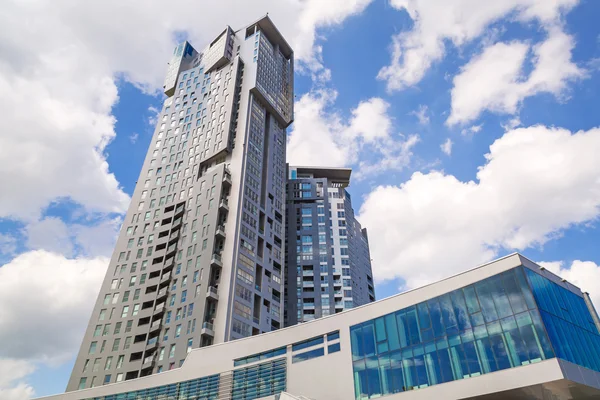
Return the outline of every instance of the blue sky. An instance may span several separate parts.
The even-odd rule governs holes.
[[[597,303],[600,299],[593,282],[600,282],[600,233],[597,222],[600,211],[600,119],[597,112],[600,101],[600,3],[589,0],[505,0],[492,3],[466,0],[354,0],[293,2],[258,0],[241,6],[232,0],[211,6],[212,17],[206,16],[204,2],[176,1],[171,7],[190,11],[172,14],[166,5],[150,6],[143,12],[117,1],[95,2],[84,8],[67,0],[52,5],[9,3],[2,18],[6,31],[0,35],[0,88],[11,94],[2,101],[8,120],[0,137],[0,168],[4,190],[0,198],[0,296],[0,340],[11,347],[0,350],[0,398],[19,400],[63,391],[93,303],[153,131],[153,119],[162,101],[160,88],[171,49],[184,36],[200,49],[227,23],[236,28],[268,11],[294,48],[296,56],[296,120],[288,132],[288,158],[291,163],[353,167],[350,190],[359,220],[369,231],[378,299],[472,267],[517,250],[589,291]],[[16,23],[25,17],[31,22],[26,27]],[[28,299],[16,306],[15,299]]]

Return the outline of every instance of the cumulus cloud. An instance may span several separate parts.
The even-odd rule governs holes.
[[[589,293],[597,312],[600,312],[600,289],[598,286],[598,282],[600,282],[600,266],[594,262],[590,261],[585,261],[575,260],[567,267],[563,261],[545,262],[539,262],[538,264],[544,267],[578,287],[583,291]]]
[[[451,139],[449,138],[447,138],[445,142],[440,145],[440,150],[441,148],[442,152],[449,156],[451,155],[453,143]]]
[[[34,389],[29,385],[22,382],[18,383],[14,387],[14,383],[33,372],[35,368],[33,364],[27,361],[0,357],[0,397],[4,400],[29,400],[34,394]]]
[[[502,114],[515,114],[525,98],[544,92],[560,97],[566,89],[568,82],[584,77],[586,73],[571,61],[571,52],[574,46],[574,39],[556,27],[551,29],[547,39],[533,48],[526,42],[515,41],[508,43],[496,43],[484,49],[482,53],[469,61],[454,79],[451,97],[451,113],[447,121],[448,125],[463,124],[474,120],[485,110]],[[530,50],[532,54],[533,70],[526,77],[523,71]]]
[[[549,1],[529,0],[502,0],[496,1],[462,0],[449,1],[443,0],[391,0],[390,4],[396,9],[406,11],[414,23],[412,29],[395,34],[392,39],[390,64],[379,71],[378,78],[386,81],[388,90],[392,91],[400,90],[418,83],[433,64],[444,58],[447,42],[460,47],[479,37],[494,23],[507,16],[522,22],[538,21],[543,27],[555,25],[562,15],[577,4],[579,0],[553,0]]]
[[[210,13],[206,13],[206,3],[180,0],[168,3],[148,3],[143,6],[114,0],[89,3],[67,0],[50,2],[10,2],[4,5],[0,21],[4,27],[0,35],[3,50],[0,56],[0,92],[9,94],[0,99],[5,125],[12,127],[0,135],[0,185],[11,188],[11,196],[0,196],[0,218],[39,220],[41,210],[55,200],[67,198],[93,211],[122,213],[126,208],[129,199],[109,169],[105,154],[106,146],[115,136],[112,108],[118,101],[116,81],[122,78],[152,94],[161,87],[169,58],[177,37],[183,32],[200,49],[228,24],[237,29],[268,12],[295,49],[296,59],[318,71],[320,49],[316,45],[318,28],[336,26],[349,16],[360,13],[372,0],[336,1],[324,2],[312,0],[304,2],[263,0],[243,4],[230,0],[211,5]],[[175,9],[187,11],[183,13],[172,13]]]
[[[573,225],[596,220],[600,210],[600,171],[597,167],[597,155],[600,150],[600,128],[573,133],[567,130],[542,126],[534,126],[508,131],[491,145],[485,164],[479,167],[476,181],[463,181],[439,171],[427,173],[417,172],[406,182],[398,186],[379,186],[367,195],[358,217],[363,225],[379,227],[369,233],[375,278],[381,281],[399,278],[404,279],[406,288],[413,288],[442,278],[489,260],[498,255],[500,251],[519,250],[542,245]]]
[[[412,148],[417,144],[419,139],[417,135],[404,136],[393,132],[393,120],[389,113],[390,105],[381,98],[375,97],[360,102],[351,112],[350,117],[346,119],[338,112],[332,109],[338,94],[332,90],[322,89],[304,94],[295,105],[295,121],[288,140],[287,153],[288,163],[295,165],[314,165],[338,167],[356,165],[355,177],[359,178],[388,170],[400,170],[409,164],[412,154]]]
[[[0,341],[11,345],[0,347],[0,358],[30,361],[61,362],[71,357],[77,349],[86,326],[102,280],[106,271],[109,259],[102,257],[91,259],[68,259],[61,255],[43,250],[38,250],[22,254],[0,268],[0,303],[11,307],[0,307]]]

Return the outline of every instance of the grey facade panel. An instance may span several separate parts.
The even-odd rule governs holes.
[[[127,213],[67,387],[67,391],[137,378],[180,367],[191,349],[273,330],[283,326],[283,286],[285,158],[286,128],[292,120],[293,54],[270,42],[285,43],[267,16],[247,28],[236,32],[228,27],[200,52],[185,41],[175,49],[165,80],[165,101]],[[250,282],[247,293],[238,289],[246,277]],[[274,80],[281,83],[281,93],[276,87],[264,86]],[[261,99],[253,95],[260,89],[269,93]],[[242,267],[241,256],[247,265]]]

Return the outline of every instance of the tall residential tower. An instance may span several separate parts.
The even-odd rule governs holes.
[[[287,249],[286,294],[285,322],[287,326],[339,312],[374,301],[375,297],[368,243],[367,232],[355,218],[350,195],[346,189],[350,181],[351,170],[343,168],[303,167],[288,166],[286,225]]]
[[[67,387],[69,391],[132,379],[179,367],[192,349],[277,329],[283,325],[284,200],[286,128],[293,120],[293,51],[267,16],[236,32],[227,26],[203,51],[197,51],[187,41],[177,47],[169,64],[164,89],[166,98],[121,231]]]

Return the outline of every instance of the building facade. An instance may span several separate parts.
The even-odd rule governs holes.
[[[382,398],[397,399],[551,399],[556,400],[600,398],[600,334],[597,315],[587,295],[573,285],[518,254],[514,254],[430,285],[340,313],[266,334],[193,350],[188,355],[182,368],[144,378],[47,397],[46,400],[195,399],[293,399],[338,400]]]
[[[293,51],[267,16],[236,32],[228,26],[200,52],[185,41],[175,49],[164,84],[165,101],[127,213],[67,388],[68,392],[142,377],[180,367],[192,349],[271,331],[283,327],[283,270],[285,213],[284,209],[286,128],[293,120]]]
[[[287,326],[340,312],[375,300],[375,295],[367,233],[355,218],[350,196],[346,189],[350,182],[351,169],[343,168],[306,167],[288,166],[288,173],[286,207],[286,252],[286,277],[285,322]]]

